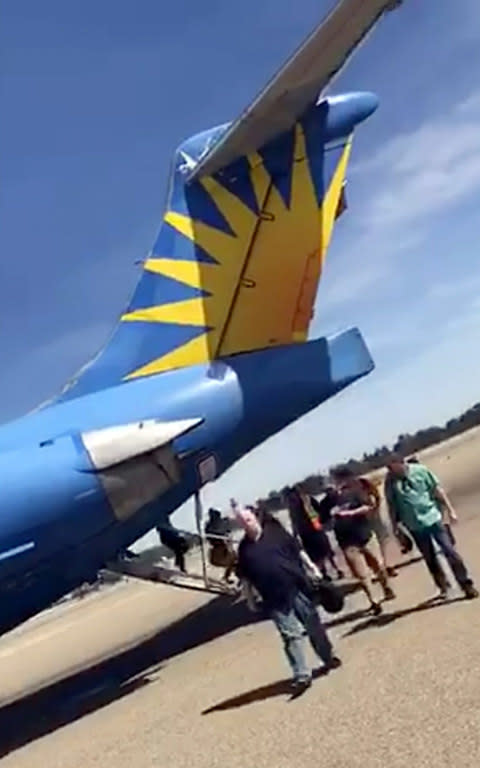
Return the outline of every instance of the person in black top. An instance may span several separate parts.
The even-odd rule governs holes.
[[[312,676],[304,655],[303,638],[305,630],[316,653],[323,661],[327,671],[338,667],[342,663],[335,655],[312,598],[312,591],[302,562],[301,551],[295,539],[271,515],[264,515],[262,524],[252,510],[240,510],[236,509],[236,515],[246,533],[239,546],[237,574],[241,581],[252,585],[262,598],[265,608],[275,624],[283,640],[286,655],[293,673],[293,694],[297,695],[307,689],[312,683]]]
[[[373,535],[371,517],[374,513],[373,503],[360,481],[348,468],[339,468],[333,472],[338,492],[337,506],[332,510],[334,519],[334,530],[337,541],[353,574],[358,580],[366,594],[374,615],[379,615],[382,611],[381,605],[374,599],[369,573],[369,568],[376,574],[384,592],[385,600],[395,599],[395,595],[389,584],[387,572],[377,539]]]
[[[221,538],[227,538],[230,536],[232,529],[231,522],[227,517],[223,517],[221,511],[211,507],[208,511],[209,516],[205,528],[206,537],[208,542],[213,545]]]
[[[295,536],[297,536],[306,552],[311,559],[320,569],[324,579],[331,580],[327,571],[326,563],[329,562],[336,573],[337,578],[341,579],[344,575],[337,565],[331,544],[323,525],[320,513],[321,509],[320,504],[313,496],[303,493],[298,485],[293,488],[286,488],[285,498],[289,512],[292,529]]]
[[[318,511],[322,525],[325,531],[330,531],[333,527],[332,511],[337,504],[338,494],[337,490],[334,485],[328,485],[325,489],[324,497],[321,500],[316,502]]]
[[[205,527],[206,537],[210,547],[209,556],[209,560],[211,565],[225,568],[223,579],[225,582],[229,583],[236,564],[236,556],[231,539],[232,528],[230,520],[226,517],[222,517],[221,511],[210,507],[209,512],[209,518]]]
[[[189,549],[189,545],[185,535],[166,522],[167,523],[157,526],[157,532],[162,544],[173,552],[175,565],[178,567],[181,572],[186,573],[186,565],[185,556]]]

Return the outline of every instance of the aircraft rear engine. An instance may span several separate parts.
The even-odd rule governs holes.
[[[193,429],[201,423],[203,419],[188,419],[174,422],[158,422],[153,420],[104,429],[83,434],[82,440],[115,516],[119,520],[123,521],[128,519],[144,506],[160,496],[180,481],[180,463],[173,447],[173,440]]]
[[[22,573],[61,552],[66,556],[84,541],[92,540],[116,523],[129,519],[143,506],[161,495],[180,480],[180,468],[174,445],[175,439],[195,428],[203,420],[198,418],[169,422],[145,421],[88,432],[65,435],[17,450],[0,453],[0,475],[3,479],[0,494],[0,578],[9,578],[22,562]]]

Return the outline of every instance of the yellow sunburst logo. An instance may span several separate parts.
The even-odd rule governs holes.
[[[295,130],[295,146],[292,160],[290,206],[286,204],[259,155],[249,157],[250,177],[260,213],[256,214],[237,196],[210,176],[200,181],[230,226],[232,235],[173,211],[167,212],[163,220],[182,236],[201,247],[216,263],[157,257],[148,259],[144,264],[145,271],[173,279],[187,286],[205,291],[208,295],[133,311],[123,316],[121,320],[194,326],[205,329],[205,333],[130,373],[128,379],[210,361],[218,357],[306,339],[324,258],[331,236],[351,148],[351,139],[346,143],[320,207],[307,156],[305,137],[301,125],[297,124]]]

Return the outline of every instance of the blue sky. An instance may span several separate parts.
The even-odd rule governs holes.
[[[0,419],[13,419],[54,393],[102,344],[133,288],[141,260],[151,247],[161,218],[171,153],[182,138],[236,116],[333,3],[320,0],[297,0],[294,13],[290,0],[178,1],[170,6],[153,0],[83,0],[82,4],[53,0],[2,1],[0,99],[2,118],[0,210],[0,359]],[[403,8],[383,20],[331,90],[370,89],[380,95],[380,109],[356,134],[349,178],[349,210],[337,226],[319,293],[313,331],[316,336],[356,324],[362,329],[377,363],[376,372],[260,448],[205,493],[208,501],[225,502],[232,493],[249,499],[339,460],[389,441],[400,432],[443,421],[479,399],[480,225],[480,84],[474,75],[480,71],[480,7],[477,0],[405,0]]]

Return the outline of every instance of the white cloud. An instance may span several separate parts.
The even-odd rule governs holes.
[[[334,255],[336,266],[332,272],[328,272],[319,294],[318,310],[323,313],[336,310],[370,291],[391,275],[404,256],[414,252],[430,236],[437,217],[464,201],[480,188],[480,90],[473,92],[468,99],[456,104],[445,114],[426,122],[415,130],[396,135],[369,158],[353,167],[350,175],[353,180],[354,194],[359,196],[352,209],[347,238],[342,238],[342,243]]]
[[[329,281],[321,285],[317,302],[317,311],[322,314],[332,310],[359,296],[372,284],[377,282],[388,275],[388,268],[384,261],[376,260],[370,264],[367,264],[363,270],[359,273],[355,272],[348,273],[344,272],[340,275],[334,278],[331,285]]]
[[[415,226],[452,205],[461,202],[467,195],[480,187],[480,132],[478,128],[480,117],[480,91],[476,91],[465,101],[454,106],[449,113],[424,124],[414,131],[396,136],[367,161],[356,168],[356,173],[373,174],[380,183],[374,196],[366,205],[362,214],[366,227],[371,230],[391,233],[401,227]]]
[[[379,325],[370,333],[363,334],[374,359],[385,351],[398,353],[402,351],[409,352],[407,356],[409,361],[417,360],[418,355],[424,353],[439,344],[452,341],[452,336],[461,331],[473,331],[479,327],[480,309],[480,274],[455,280],[436,283],[415,304],[409,304],[406,311],[394,325],[385,324]]]
[[[371,231],[361,220],[361,229],[355,228],[343,253],[337,252],[332,260],[337,263],[331,276],[324,277],[321,283],[316,305],[318,312],[324,314],[336,310],[354,300],[360,299],[372,288],[388,278],[391,273],[392,263],[419,245],[423,238],[422,230],[399,232],[395,238],[391,238],[377,228],[376,232]]]

